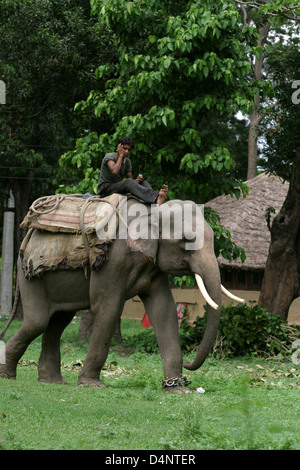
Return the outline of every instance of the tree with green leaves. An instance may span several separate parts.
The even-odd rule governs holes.
[[[249,0],[251,1],[243,0],[234,0],[243,7],[250,7],[256,9],[259,14],[270,17],[272,19],[274,19],[277,24],[281,24],[289,20],[296,21],[300,21],[300,5],[298,0]],[[245,19],[246,20],[247,15],[244,9]]]
[[[1,188],[3,197],[12,190],[16,205],[17,248],[22,237],[19,231],[19,225],[27,211],[32,199],[54,191],[52,181],[56,179],[60,154],[73,147],[76,136],[80,135],[88,127],[101,128],[95,119],[84,121],[73,112],[75,103],[86,97],[90,89],[101,85],[101,81],[95,79],[95,69],[102,61],[107,63],[114,55],[109,36],[90,15],[90,5],[88,0],[26,0],[2,0],[0,4],[0,78],[6,85],[6,105],[0,105],[0,122]],[[73,175],[78,182],[82,175]],[[70,175],[62,175],[69,179]]]
[[[97,70],[97,78],[106,80],[106,89],[92,91],[84,102],[78,103],[76,108],[84,115],[94,112],[106,131],[100,134],[92,133],[77,140],[76,149],[65,154],[61,160],[62,169],[75,165],[84,169],[85,177],[80,186],[81,191],[96,190],[101,161],[107,151],[114,151],[118,137],[129,135],[137,142],[131,159],[136,173],[142,172],[154,188],[168,182],[170,197],[192,198],[197,202],[204,202],[210,198],[225,193],[240,194],[236,179],[231,176],[233,159],[227,145],[229,132],[225,125],[219,126],[219,122],[227,123],[237,111],[249,112],[254,91],[247,77],[252,73],[248,54],[255,53],[257,40],[255,28],[246,25],[244,30],[234,0],[216,2],[209,0],[183,3],[179,2],[144,0],[129,2],[122,0],[91,0],[92,11],[99,19],[100,24],[109,27],[118,55],[118,62],[101,65]],[[70,186],[69,190],[74,191],[75,187]]]
[[[264,128],[266,118],[276,104],[272,99],[274,96],[272,87],[265,89],[263,95],[261,92],[261,84],[266,75],[266,55],[267,45],[272,44],[280,39],[281,26],[285,27],[284,33],[288,36],[293,35],[293,25],[297,24],[300,20],[300,3],[296,0],[268,0],[246,1],[234,0],[240,9],[244,24],[255,24],[258,32],[258,41],[257,45],[260,50],[260,54],[253,57],[252,64],[252,76],[253,84],[257,83],[259,85],[255,96],[253,99],[251,112],[249,114],[248,153],[248,160],[247,179],[251,179],[257,175],[258,156],[258,140],[260,135],[262,135],[261,128]]]

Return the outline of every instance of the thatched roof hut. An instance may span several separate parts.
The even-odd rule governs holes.
[[[256,271],[264,270],[268,254],[270,242],[270,234],[265,216],[266,210],[270,207],[275,208],[275,214],[271,214],[271,221],[281,208],[287,194],[289,187],[289,183],[285,182],[277,176],[267,173],[263,173],[254,178],[244,182],[249,188],[249,193],[246,198],[241,197],[237,200],[235,196],[226,195],[218,197],[206,203],[206,206],[210,207],[216,211],[219,215],[221,224],[225,226],[230,232],[233,240],[238,246],[244,248],[247,256],[246,260],[243,264],[239,258],[230,262],[221,256],[218,259],[220,267],[228,268],[228,267],[241,270]]]

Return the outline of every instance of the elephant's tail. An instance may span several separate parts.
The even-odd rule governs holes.
[[[6,325],[4,329],[0,335],[0,341],[3,338],[10,325],[14,318],[16,314],[16,313],[20,298],[20,291],[19,287],[18,276],[17,277],[16,286],[15,290],[15,294],[13,306],[11,311],[10,316]]]

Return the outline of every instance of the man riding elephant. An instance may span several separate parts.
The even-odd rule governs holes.
[[[132,173],[132,165],[128,156],[134,147],[134,141],[128,137],[122,137],[119,140],[116,152],[106,154],[102,162],[98,187],[98,194],[104,197],[108,196],[114,193],[121,194],[125,194],[129,193],[147,203],[160,205],[164,203],[167,196],[168,186],[164,184],[164,188],[159,191],[153,190],[147,181],[144,181],[142,175],[139,175],[134,181]]]

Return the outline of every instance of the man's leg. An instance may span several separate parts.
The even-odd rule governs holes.
[[[164,203],[165,200],[167,196],[168,190],[168,186],[166,185],[164,185],[164,188],[159,191],[156,201],[156,203],[160,205],[160,204]],[[148,188],[146,187],[151,188],[150,184],[146,181],[144,180],[138,185]]]
[[[129,178],[125,180],[118,183],[114,183],[105,188],[105,193],[104,191],[103,196],[107,196],[114,193],[123,194],[131,193],[130,194],[142,200],[147,203],[152,204],[156,203],[161,204],[166,199],[166,195],[167,189],[161,190],[160,192],[152,189],[149,183],[145,182],[144,181],[142,185],[137,183],[135,180]]]
[[[166,198],[167,198],[168,188],[168,186],[166,185],[164,185],[164,188],[159,191],[159,194],[156,201],[157,204],[160,205],[164,203]]]
[[[130,179],[125,180],[124,182],[129,193],[134,196],[148,203],[152,204],[156,203],[156,202],[159,192],[152,189],[152,188],[148,183],[144,181],[142,185],[138,183],[133,179],[128,178]]]

